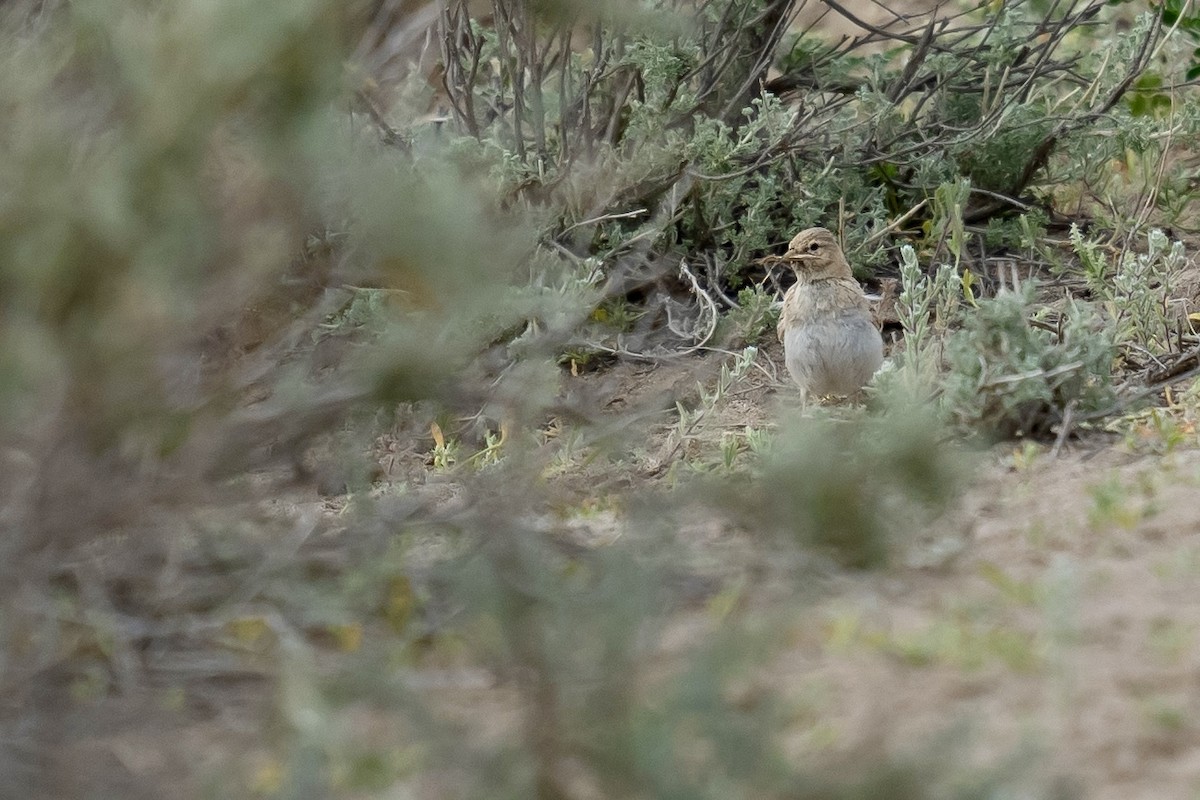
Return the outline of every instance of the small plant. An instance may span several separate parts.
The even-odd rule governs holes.
[[[953,257],[955,270],[959,265],[966,245],[963,212],[970,194],[971,182],[963,179],[938,185],[934,193],[934,209],[932,238],[937,242],[939,247],[944,243]]]
[[[1024,440],[1020,445],[1012,451],[1011,457],[1013,469],[1022,473],[1030,471],[1041,458],[1043,451],[1041,445],[1031,440]]]
[[[466,462],[480,469],[497,464],[502,460],[503,450],[507,435],[503,424],[499,433],[489,430],[485,432],[485,442],[483,448],[470,456]]]
[[[929,396],[936,387],[943,360],[943,340],[949,328],[957,319],[961,299],[970,289],[954,267],[942,264],[932,278],[926,276],[919,265],[914,249],[908,244],[901,246],[901,290],[897,305],[898,317],[904,331],[904,351],[899,371],[884,382],[897,381],[907,397]]]
[[[742,451],[742,442],[736,433],[727,431],[722,433],[721,442],[722,467],[727,471],[732,470],[737,456]]]
[[[1115,341],[1118,346],[1132,345],[1158,355],[1174,351],[1178,339],[1177,322],[1171,313],[1172,284],[1174,277],[1185,264],[1186,256],[1182,241],[1171,242],[1160,229],[1152,229],[1147,235],[1147,252],[1143,254],[1126,252],[1112,265],[1098,244],[1084,238],[1078,226],[1073,223],[1070,233],[1072,246],[1080,260],[1089,288],[1102,302],[1108,314],[1116,323]]]
[[[644,315],[645,311],[628,302],[624,297],[608,299],[595,309],[591,316],[593,320],[609,326],[620,332],[627,332],[633,329],[636,322]]]
[[[1088,513],[1088,524],[1094,529],[1117,527],[1131,531],[1145,516],[1143,510],[1135,506],[1130,495],[1132,489],[1123,483],[1114,475],[1102,482],[1092,485],[1087,489],[1093,501]]]
[[[764,429],[757,429],[746,425],[743,430],[726,430],[721,433],[720,446],[720,466],[727,472],[733,472],[738,465],[738,456],[747,453],[754,459],[761,459],[769,452],[769,448],[772,441],[772,433]],[[693,462],[693,466],[703,466]]]
[[[768,453],[772,440],[771,432],[764,429],[746,426],[744,433],[745,440],[750,451],[753,455],[760,458]]]
[[[725,315],[723,322],[729,332],[724,338],[737,342],[755,343],[774,329],[779,317],[779,310],[775,297],[761,286],[742,288],[737,295],[738,306]]]
[[[989,220],[985,234],[985,243],[991,248],[1006,248],[1019,251],[1035,251],[1046,235],[1046,227],[1049,221],[1048,216],[1042,208],[1034,208],[1015,217],[995,217]]]
[[[714,415],[732,388],[745,379],[756,360],[758,353],[757,347],[749,346],[736,356],[732,366],[728,363],[723,364],[715,386],[711,390],[699,385],[700,402],[695,408],[689,408],[680,402],[676,403],[677,420],[669,442],[670,449],[664,463],[668,462],[681,452],[687,454],[690,449],[699,447],[702,424]],[[741,447],[741,443],[737,437],[724,432],[721,437],[721,462],[728,470]],[[700,469],[707,468],[702,461],[688,461],[691,466]]]
[[[431,426],[431,435],[434,441],[434,447],[430,453],[431,465],[435,471],[443,472],[448,470],[457,463],[460,449],[460,444],[454,439],[447,440],[440,426],[435,421]]]
[[[708,393],[701,386],[701,397],[702,405],[709,411],[723,400],[731,388],[745,378],[754,364],[758,354],[758,347],[748,346],[737,356],[732,367],[727,363],[722,365],[716,387],[712,393]]]
[[[1108,278],[1109,268],[1108,258],[1103,254],[1100,243],[1085,238],[1078,224],[1072,224],[1069,235],[1073,250],[1079,259],[1085,280],[1094,291],[1102,291]]]
[[[1069,410],[1083,412],[1097,411],[1112,404],[1114,396],[1112,381],[1113,344],[1104,324],[1088,303],[1067,300],[1053,324],[1042,315],[1033,325],[1035,282],[1029,281],[1019,291],[1005,291],[993,298],[981,300],[974,312],[965,318],[963,328],[949,336],[945,347],[950,368],[944,382],[943,406],[952,421],[1001,437],[1047,435]]]

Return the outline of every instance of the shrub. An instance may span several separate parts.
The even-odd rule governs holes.
[[[1148,15],[1120,39],[1121,70],[1077,44],[1104,4],[1093,2],[1065,12],[1028,3],[1009,4],[995,13],[982,7],[929,36],[922,28],[891,31],[896,50],[864,56],[867,37],[832,44],[786,33],[787,2],[669,3],[673,17],[581,12],[557,16],[540,36],[531,10],[500,4],[504,23],[515,35],[496,36],[470,19],[466,1],[451,3],[442,31],[448,61],[446,85],[459,131],[502,153],[514,200],[549,209],[542,238],[581,256],[598,255],[614,292],[642,292],[648,283],[671,286],[673,276],[661,266],[698,252],[717,253],[701,285],[727,309],[762,255],[772,254],[799,229],[820,223],[841,228],[861,277],[886,260],[886,241],[875,234],[900,217],[920,233],[941,186],[960,185],[965,193],[957,218],[970,224],[1032,210],[1020,197],[1044,174],[1071,160],[1051,157],[1060,151],[1087,155],[1075,141],[1091,137],[1091,125],[1114,108],[1146,65],[1160,29]],[[1064,96],[1072,91],[1085,97],[1064,113]],[[766,80],[772,62],[782,74]]]
[[[1036,285],[1032,280],[1016,291],[1007,291],[980,301],[972,313],[965,317],[962,329],[952,333],[945,344],[949,370],[945,380],[944,405],[953,420],[1001,437],[1046,435],[1071,412],[1093,412],[1111,405],[1114,399],[1112,376],[1114,346],[1103,320],[1088,303],[1066,299],[1056,315],[1034,312]]]

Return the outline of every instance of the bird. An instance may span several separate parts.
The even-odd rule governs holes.
[[[816,227],[801,231],[791,241],[780,261],[793,269],[797,280],[784,296],[777,334],[784,347],[786,368],[800,389],[802,404],[810,396],[853,395],[863,388],[882,364],[884,342],[874,322],[868,301],[834,235],[825,228]]]

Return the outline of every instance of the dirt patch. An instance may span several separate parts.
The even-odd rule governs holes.
[[[798,721],[789,736],[788,751],[800,761],[876,748],[910,756],[941,736],[966,737],[970,760],[995,766],[1023,751],[1040,753],[1046,774],[1059,775],[1089,798],[1182,797],[1200,789],[1200,691],[1200,603],[1193,588],[1200,575],[1200,454],[1192,433],[1184,446],[1162,448],[1152,433],[1147,440],[1093,431],[1070,443],[1055,457],[1047,446],[1007,444],[990,451],[967,493],[942,523],[964,546],[922,568],[907,567],[831,580],[824,598],[795,617],[779,635],[787,644],[767,671],[795,708]],[[792,395],[788,385],[764,377],[727,402],[711,422],[713,432],[745,425],[770,427]],[[635,368],[609,376],[625,405],[636,404],[645,387],[673,386],[684,397],[697,365]],[[731,547],[728,533],[710,531],[705,535],[716,548]],[[752,604],[765,618],[776,612],[765,594]],[[767,358],[778,370],[782,355],[766,347]],[[713,357],[700,361],[713,374]]]
[[[1027,743],[1044,749],[1059,769],[1080,779],[1089,798],[1180,797],[1200,784],[1200,729],[1196,725],[1200,606],[1192,591],[1200,559],[1194,534],[1200,530],[1200,473],[1195,467],[1196,451],[1177,453],[1170,464],[1105,446],[1076,452],[1019,473],[1000,463],[985,471],[967,503],[975,503],[973,542],[953,564],[936,571],[907,570],[853,580],[819,606],[819,613],[798,623],[797,645],[780,658],[779,669],[793,678],[800,699],[822,686],[821,722],[829,749],[850,751],[880,737],[898,752],[956,724],[966,724],[978,758],[993,761]],[[811,753],[811,731],[796,731],[796,754]]]

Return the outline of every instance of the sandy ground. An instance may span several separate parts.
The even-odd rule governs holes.
[[[968,743],[968,758],[980,764],[997,765],[1021,752],[1037,754],[1031,763],[1088,799],[1200,797],[1200,593],[1200,451],[1194,425],[1195,410],[1175,409],[1177,443],[1167,446],[1147,415],[1122,425],[1128,433],[1086,432],[1052,456],[1049,445],[1003,444],[988,451],[967,492],[928,537],[918,537],[896,566],[879,572],[841,574],[826,585],[816,605],[803,607],[778,633],[785,644],[767,671],[796,706],[798,722],[786,745],[797,760],[880,748],[898,755],[920,753],[943,734]],[[758,386],[727,399],[715,428],[767,424],[789,403],[790,388],[763,378],[747,381]],[[685,384],[706,372],[693,364],[653,368],[623,365],[604,377],[629,402],[644,391]],[[962,537],[944,556],[926,558],[923,540]],[[762,355],[768,370],[782,371],[779,352],[770,344]],[[771,615],[770,592],[751,605]]]
[[[1077,449],[1018,472],[1001,464],[987,468],[970,497],[972,541],[954,562],[936,570],[903,570],[853,579],[820,606],[819,623],[800,622],[796,644],[780,661],[803,684],[825,686],[821,719],[843,746],[881,735],[892,748],[919,741],[953,723],[966,723],[978,754],[994,758],[1023,744],[1044,748],[1056,768],[1079,781],[1087,798],[1195,797],[1200,790],[1200,729],[1197,725],[1200,605],[1195,589],[1200,570],[1200,460],[1192,449],[1166,457],[1130,456],[1116,446]],[[1099,509],[1097,492],[1120,497],[1111,515]]]

